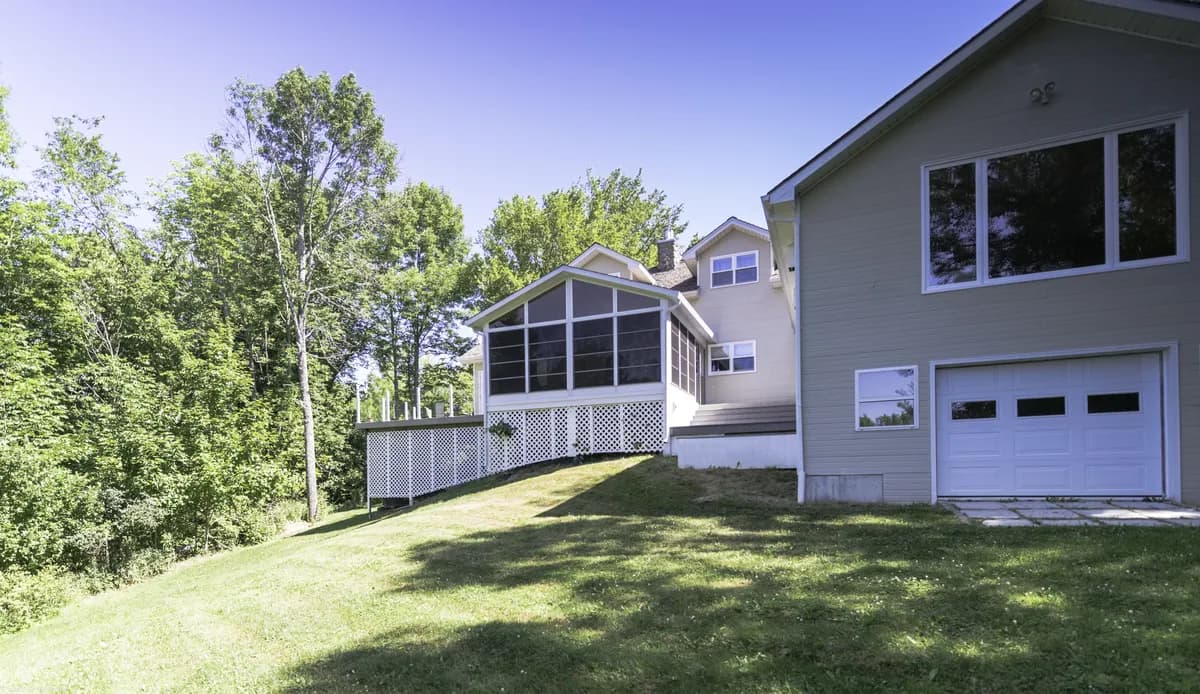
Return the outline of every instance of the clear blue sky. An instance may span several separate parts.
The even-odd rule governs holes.
[[[31,164],[54,115],[103,115],[107,146],[119,153],[135,189],[168,174],[171,162],[196,149],[223,123],[224,88],[236,78],[268,83],[295,65],[336,76],[352,71],[375,96],[390,138],[402,151],[401,176],[442,186],[463,206],[468,234],[485,226],[497,201],[515,194],[539,194],[579,179],[588,170],[643,169],[646,181],[683,206],[690,233],[709,229],[733,214],[761,224],[761,194],[1012,5],[1010,0],[890,0],[834,2],[488,2],[348,3],[324,2],[1,2],[0,83],[11,87],[10,113],[25,146],[21,162]]]

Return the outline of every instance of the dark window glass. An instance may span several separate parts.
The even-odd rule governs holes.
[[[671,321],[670,343],[671,347],[671,383],[682,389],[686,389],[686,366],[683,362],[686,353],[680,350],[683,336],[683,329],[678,320],[672,316]]]
[[[1136,412],[1140,410],[1140,394],[1135,392],[1127,393],[1089,394],[1087,400],[1088,414],[1131,412]]]
[[[733,257],[724,257],[720,258],[714,258],[711,262],[711,284],[715,287],[727,286],[732,285],[734,280],[733,263]]]
[[[1102,139],[1095,139],[992,159],[987,162],[988,180],[988,210],[989,276],[995,278],[1098,265],[1105,263],[1104,196],[1104,148]]]
[[[975,163],[969,163],[929,171],[929,253],[928,284],[932,286],[972,281],[976,280],[976,218]]]
[[[956,401],[951,404],[951,419],[956,420],[989,419],[996,418],[996,400],[980,400],[978,401]]]
[[[863,402],[858,404],[858,426],[862,429],[885,427],[912,426],[915,421],[915,400],[897,400],[895,401],[879,401]]]
[[[489,323],[489,327],[493,328],[520,325],[524,323],[524,306],[522,305],[511,312]]]
[[[688,356],[687,360],[688,368],[687,372],[688,380],[687,391],[699,399],[700,359],[700,349],[693,335],[688,332],[687,339],[687,346]]]
[[[573,281],[572,294],[573,313],[574,317],[613,313],[613,297],[614,289],[581,281]]]
[[[518,329],[488,333],[488,349],[490,393],[495,394],[525,392],[525,330]]]
[[[659,306],[659,299],[646,296],[617,290],[617,306],[619,311],[625,311],[641,309],[656,308]]]
[[[1065,397],[1060,396],[1052,397],[1026,398],[1017,399],[1017,417],[1034,417],[1064,415],[1066,412]]]
[[[528,317],[530,323],[534,323],[557,320],[564,320],[566,316],[565,305],[565,284],[562,284],[531,300],[528,305]]]
[[[578,388],[613,385],[613,320],[609,318],[573,322],[573,353],[574,387]]]
[[[1176,254],[1176,185],[1174,124],[1161,126],[1118,135],[1119,227],[1119,257],[1123,261],[1170,256]]]
[[[618,384],[626,384],[661,381],[661,326],[658,313],[645,313],[618,317]]]
[[[530,391],[537,391],[566,389],[566,360],[565,323],[529,328],[529,383]]]
[[[757,256],[753,253],[747,253],[735,257],[735,283],[739,284],[756,282],[758,277],[757,270]]]

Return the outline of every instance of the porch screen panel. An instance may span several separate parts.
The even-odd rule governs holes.
[[[618,357],[618,385],[641,383],[656,382],[661,380],[661,330],[660,315],[656,312],[619,316],[617,320]]]

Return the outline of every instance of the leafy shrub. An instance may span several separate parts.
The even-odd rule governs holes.
[[[160,574],[167,570],[175,558],[173,552],[162,549],[147,548],[135,551],[118,569],[117,574],[124,583],[137,583]]]
[[[43,619],[56,615],[62,607],[75,598],[80,591],[69,574],[57,571],[46,571],[34,574],[18,570],[0,572],[0,634],[15,632]]]

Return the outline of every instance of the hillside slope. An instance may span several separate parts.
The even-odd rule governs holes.
[[[795,474],[778,471],[679,471],[668,460],[628,458],[574,466],[548,466],[499,481],[484,480],[382,518],[347,513],[304,534],[194,562],[142,584],[90,598],[29,631],[0,639],[0,691],[88,690],[259,691],[487,691],[993,689],[1065,688],[1174,689],[1199,681],[1195,653],[1200,652],[1200,533],[1188,528],[987,529],[965,525],[932,508],[798,508],[793,501]]]

